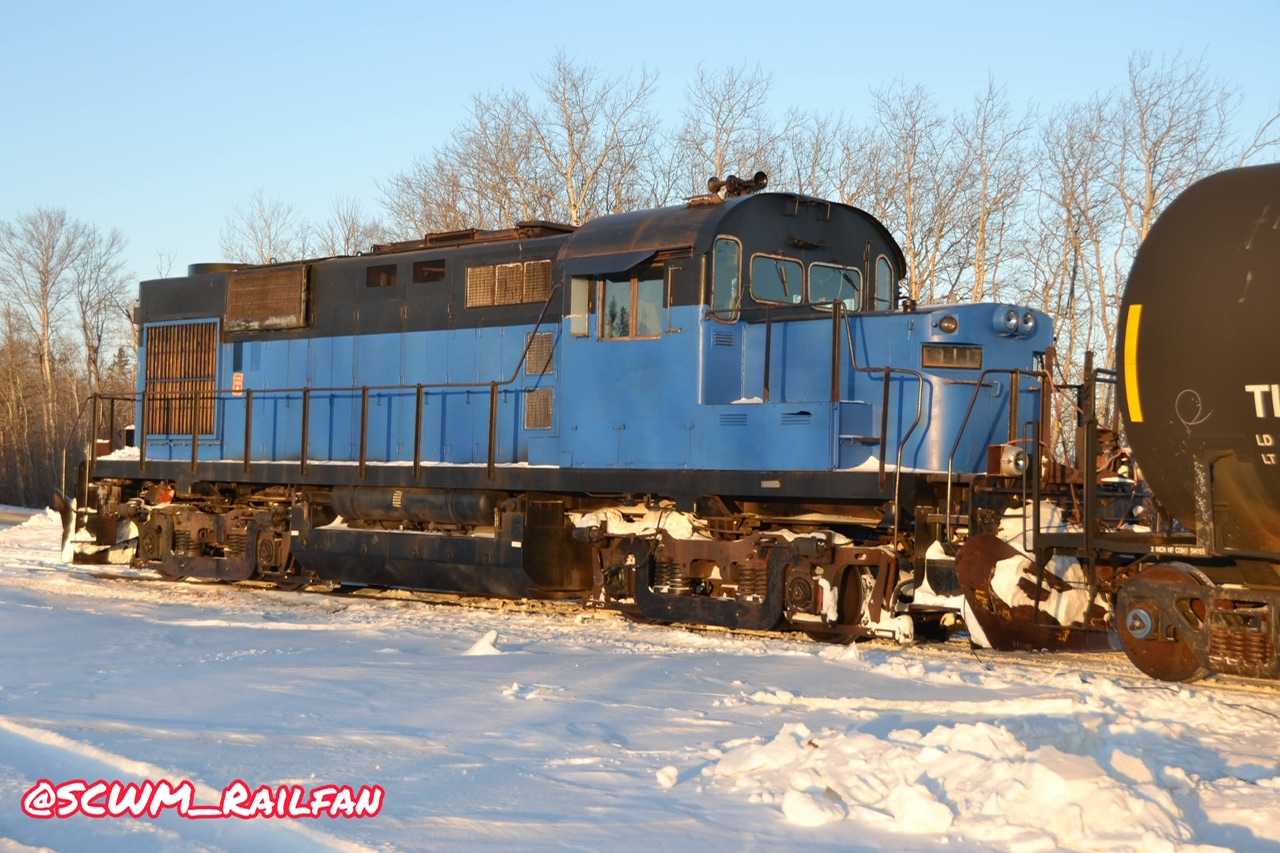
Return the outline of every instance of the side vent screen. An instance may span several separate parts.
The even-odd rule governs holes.
[[[553,372],[552,359],[554,344],[554,333],[537,333],[539,334],[527,336],[528,354],[526,358],[525,371],[527,375],[542,374],[548,374]]]
[[[552,388],[546,387],[526,390],[525,399],[526,405],[524,423],[525,429],[550,429],[552,425]]]
[[[297,264],[228,272],[227,280],[226,330],[232,332],[301,328],[306,326],[307,302],[307,264]]]
[[[175,435],[209,434],[213,432],[214,422],[216,367],[218,328],[216,322],[199,322],[148,327],[146,331],[145,371],[145,406],[144,421],[146,433],[150,435]]]

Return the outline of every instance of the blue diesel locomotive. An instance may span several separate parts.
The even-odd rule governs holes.
[[[185,276],[140,284],[138,388],[130,398],[96,397],[94,423],[111,424],[112,439],[94,442],[79,485],[79,559],[135,562],[166,576],[421,589],[516,597],[587,599],[653,620],[763,629],[790,628],[828,637],[912,636],[914,620],[937,618],[959,606],[953,547],[971,532],[992,529],[1010,503],[1043,416],[1053,332],[1045,314],[1008,304],[918,305],[898,293],[905,266],[901,250],[879,220],[849,205],[788,193],[758,192],[760,175],[678,206],[599,217],[579,227],[528,221],[508,230],[438,233],[355,256],[256,266],[197,264]],[[113,429],[132,416],[133,431]]]

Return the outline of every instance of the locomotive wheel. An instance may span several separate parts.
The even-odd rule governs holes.
[[[837,586],[839,618],[839,625],[857,625],[861,617],[863,602],[862,573],[858,567],[851,566],[845,569]],[[838,631],[804,630],[805,634],[815,641],[839,645],[847,645],[856,641],[858,635]]]
[[[167,561],[161,561],[152,567],[159,574],[161,578],[167,581],[178,582],[186,579],[188,575],[175,565]]]
[[[1175,682],[1195,681],[1211,671],[1201,663],[1194,646],[1194,636],[1205,624],[1207,611],[1203,600],[1195,595],[1195,591],[1208,585],[1206,577],[1190,566],[1178,563],[1163,563],[1145,569],[1122,587],[1118,595],[1115,616],[1122,645],[1127,656],[1139,670],[1157,679]]]
[[[287,554],[285,560],[285,565],[274,581],[276,588],[282,591],[299,591],[306,588],[317,579],[315,575],[299,566],[293,555]]]
[[[303,573],[286,575],[275,581],[275,586],[278,590],[291,592],[300,591],[310,586],[313,581],[313,577]]]

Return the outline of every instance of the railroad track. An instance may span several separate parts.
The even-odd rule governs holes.
[[[465,594],[394,589],[325,587],[315,586],[296,591],[297,594],[359,600],[418,603],[425,606],[450,607],[486,611],[573,617],[588,614],[594,619],[623,621],[648,625],[657,630],[680,630],[703,634],[778,640],[814,645],[820,644],[800,632],[776,632],[682,623],[656,623],[623,611],[597,607],[577,599],[546,600],[530,599],[506,599]],[[858,641],[863,648],[896,649],[926,660],[963,660],[977,663],[993,673],[1007,667],[1025,667],[1042,670],[1072,670],[1088,676],[1119,679],[1129,688],[1180,691],[1185,685],[1158,681],[1140,673],[1120,650],[1092,652],[997,651],[973,646],[962,633],[944,642],[917,642],[904,647],[884,638]],[[1215,673],[1195,683],[1196,688],[1280,695],[1280,682]],[[71,571],[73,576],[118,582],[177,584],[152,573],[141,574],[96,569]],[[274,583],[258,581],[224,582],[195,579],[191,585],[282,591]]]

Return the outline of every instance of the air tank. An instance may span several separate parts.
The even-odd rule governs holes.
[[[1169,512],[1191,530],[1201,521],[1212,522],[1212,551],[1280,553],[1280,163],[1225,171],[1201,180],[1177,197],[1157,220],[1139,250],[1122,299],[1116,357],[1124,430],[1144,478]]]
[[[337,514],[349,520],[395,522],[400,521],[448,523],[481,526],[494,525],[496,508],[507,497],[506,493],[492,491],[378,487],[337,487],[332,490],[331,504]]]

